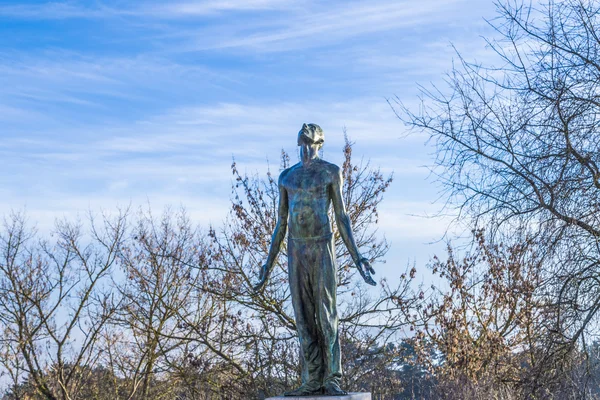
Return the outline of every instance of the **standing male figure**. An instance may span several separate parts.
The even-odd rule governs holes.
[[[279,201],[278,220],[273,236],[266,264],[262,266],[256,290],[260,290],[266,283],[289,226],[288,247],[288,269],[290,289],[303,362],[302,385],[295,390],[285,393],[286,397],[318,394],[335,395],[347,394],[340,387],[340,380],[342,376],[336,301],[337,272],[331,224],[328,215],[329,208],[332,203],[339,232],[363,279],[370,285],[377,285],[370,275],[376,273],[367,259],[361,256],[352,234],[351,223],[343,202],[342,191],[342,174],[338,166],[320,159],[317,154],[324,141],[323,130],[316,124],[304,124],[298,135],[301,162],[283,171],[279,178]]]

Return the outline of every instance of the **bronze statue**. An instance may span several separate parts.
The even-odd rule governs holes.
[[[339,167],[317,157],[324,140],[323,130],[316,124],[304,124],[298,135],[298,144],[302,161],[283,171],[279,178],[279,214],[266,263],[262,266],[258,283],[254,290],[260,290],[266,283],[289,226],[288,247],[288,269],[290,289],[303,362],[302,385],[284,396],[298,396],[319,394],[332,395],[343,395],[347,393],[339,387],[342,374],[338,329],[338,319],[336,303],[337,272],[332,230],[328,215],[329,208],[332,203],[339,232],[364,280],[371,285],[377,285],[370,275],[376,273],[367,259],[361,256],[352,234],[351,223],[343,202],[342,191],[342,175]]]

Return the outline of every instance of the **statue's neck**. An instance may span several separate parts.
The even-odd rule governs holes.
[[[312,164],[319,159],[318,155],[314,154],[316,155],[312,155],[312,157],[303,156],[301,159],[302,165],[304,166],[308,166]]]

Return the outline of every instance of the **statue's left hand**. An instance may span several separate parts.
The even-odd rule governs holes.
[[[258,283],[253,286],[253,288],[254,292],[258,292],[262,290],[266,283],[269,275],[270,269],[267,264],[266,264],[261,267],[259,274],[259,279]]]
[[[362,277],[366,283],[370,285],[375,286],[377,285],[375,281],[373,279],[371,275],[371,274],[375,274],[375,271],[368,260],[366,258],[362,258],[355,264],[357,264],[357,268]]]

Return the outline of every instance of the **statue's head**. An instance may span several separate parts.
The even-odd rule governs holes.
[[[315,124],[308,124],[304,123],[302,127],[298,134],[298,147],[305,143],[312,145],[318,145],[318,149],[323,145],[324,141],[324,135],[323,131],[319,125]]]

